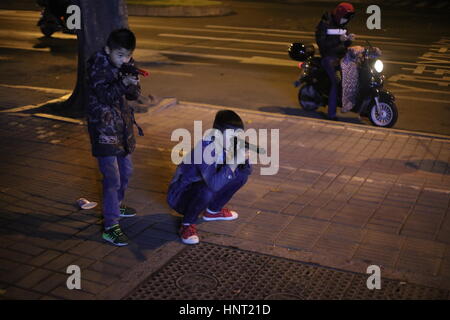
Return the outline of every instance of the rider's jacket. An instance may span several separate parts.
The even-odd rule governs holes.
[[[343,41],[340,40],[340,35],[347,34],[347,30],[345,26],[339,25],[335,20],[334,16],[327,12],[322,15],[321,20],[317,26],[315,35],[317,44],[319,48],[320,53],[322,57],[327,56],[332,56],[336,57],[341,58],[345,55],[347,49],[351,44],[351,40]]]

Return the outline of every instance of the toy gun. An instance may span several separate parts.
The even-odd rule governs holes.
[[[124,75],[132,75],[137,78],[140,74],[141,75],[145,77],[149,76],[149,72],[146,71],[142,69],[140,69],[129,63],[125,63],[121,65],[120,72]]]
[[[242,139],[235,137],[234,136],[235,141],[234,139],[235,146],[238,146],[238,148],[242,148],[242,143],[246,150],[247,150],[255,152],[259,154],[266,154],[266,150],[263,148],[256,145],[251,144],[248,142]]]

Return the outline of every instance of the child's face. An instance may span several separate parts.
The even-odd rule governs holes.
[[[130,60],[132,56],[133,52],[132,50],[128,50],[124,48],[116,49],[111,50],[108,46],[104,49],[109,56],[111,61],[115,67],[120,68],[124,63],[128,63]]]

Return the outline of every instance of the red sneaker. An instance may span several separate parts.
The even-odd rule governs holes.
[[[234,211],[232,211],[226,208],[223,208],[219,213],[213,214],[212,214],[207,211],[204,212],[203,216],[203,220],[207,221],[224,220],[234,220],[238,218],[238,213]]]
[[[189,225],[182,225],[179,232],[182,242],[186,244],[195,244],[199,243],[199,239],[195,224],[191,224]]]

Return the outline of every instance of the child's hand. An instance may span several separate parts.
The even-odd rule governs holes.
[[[139,78],[135,78],[134,76],[130,75],[126,76],[122,79],[123,84],[128,87],[130,85],[138,85],[139,81]]]

